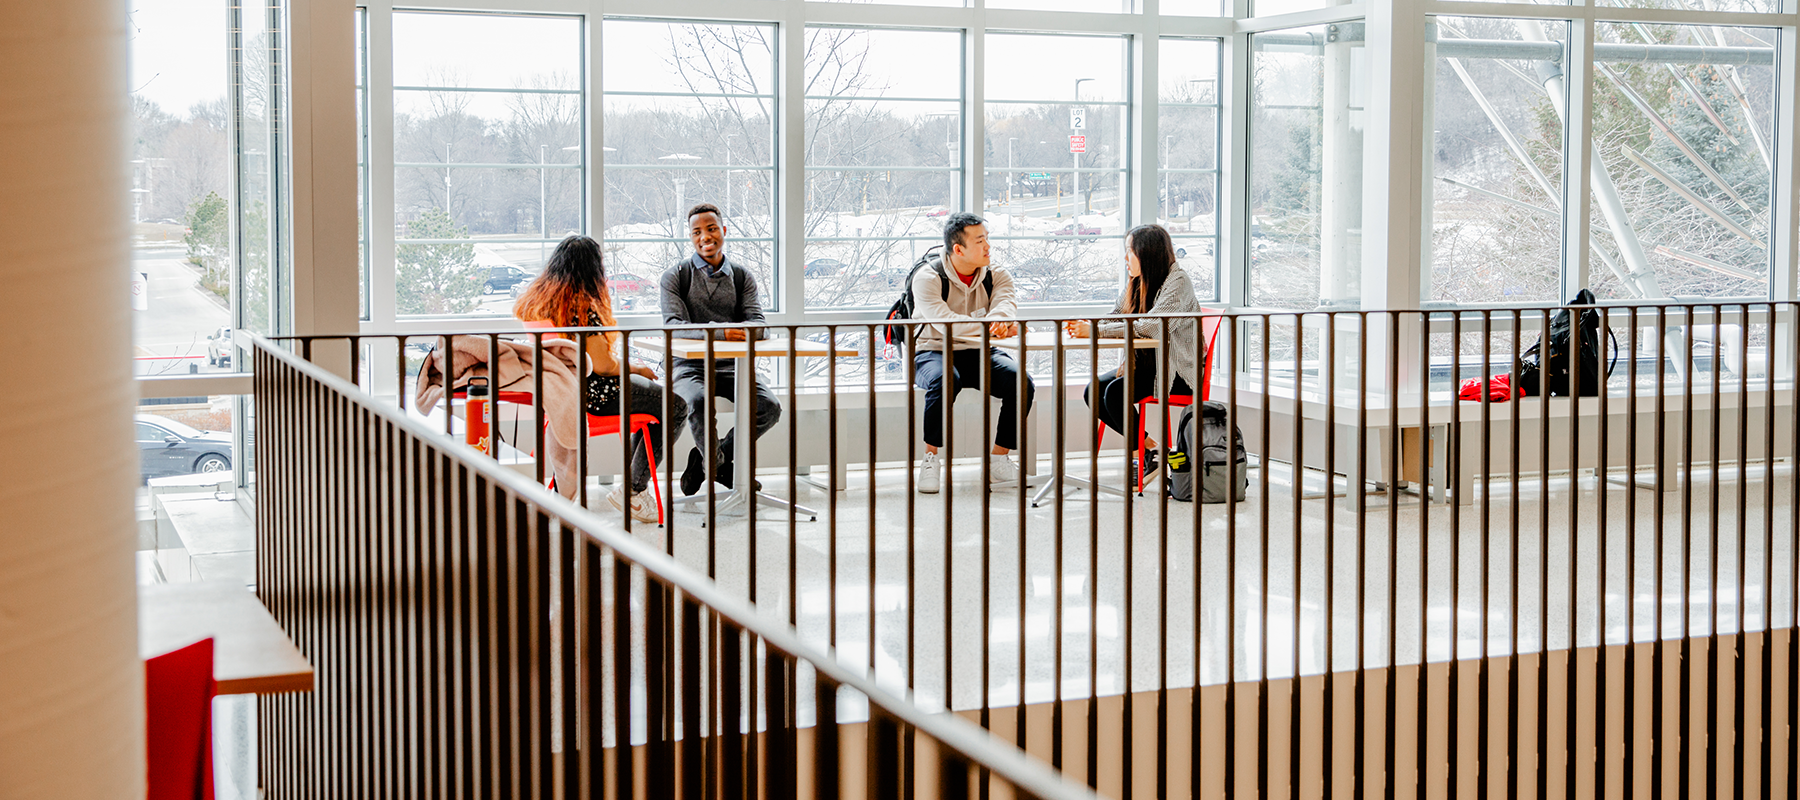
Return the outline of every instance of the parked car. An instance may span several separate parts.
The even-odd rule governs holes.
[[[609,291],[616,296],[623,294],[633,294],[656,289],[655,283],[634,274],[621,272],[611,274],[607,280]]]
[[[212,334],[207,337],[207,354],[209,366],[217,367],[229,367],[231,358],[232,338],[232,328],[221,326]]]
[[[1052,235],[1063,236],[1073,235],[1086,236],[1098,236],[1101,232],[1101,228],[1077,221],[1072,221],[1063,227],[1052,232]]]
[[[1211,257],[1214,253],[1214,240],[1209,239],[1177,246],[1176,254],[1178,259],[1187,259],[1191,248],[1195,255],[1202,257]]]
[[[490,267],[490,272],[484,286],[484,292],[502,292],[510,290],[516,285],[529,281],[532,277],[517,267],[508,265]]]
[[[842,262],[827,258],[819,258],[806,263],[804,271],[804,278],[819,278],[835,276],[848,267]]]
[[[140,450],[141,474],[145,482],[152,478],[201,473],[216,473],[230,470],[233,450],[230,433],[202,431],[168,418],[156,415],[138,414],[135,418],[136,439]]]

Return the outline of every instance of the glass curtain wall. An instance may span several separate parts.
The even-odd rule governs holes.
[[[230,71],[227,50],[227,7],[223,0],[181,0],[132,9],[129,16],[132,33],[129,70],[131,142],[130,156],[131,270],[136,375],[165,376],[229,371],[233,362],[228,342],[218,336],[233,327],[229,307],[235,276],[231,239],[233,144],[230,138]]]
[[[1427,187],[1429,244],[1424,266],[1424,300],[1465,304],[1546,303],[1561,299],[1562,223],[1565,122],[1559,110],[1566,101],[1561,84],[1544,79],[1567,62],[1569,23],[1558,21],[1436,17],[1427,28],[1435,33],[1435,64],[1429,104],[1432,135]],[[1599,262],[1616,258],[1596,233],[1594,254]]]
[[[582,232],[583,113],[582,28],[579,18],[409,12],[393,14],[395,274],[396,313],[401,316],[510,315],[513,291],[537,272],[555,242],[567,233]]]
[[[943,222],[952,210],[960,210],[964,172],[961,167],[963,40],[961,32],[814,28],[807,31],[806,131],[805,302],[808,310],[886,309],[903,289],[912,264],[927,250],[942,243]]]
[[[777,226],[774,196],[775,64],[776,28],[771,25],[696,24],[607,19],[603,26],[605,231],[610,286],[617,311],[656,313],[662,272],[691,253],[685,212],[699,202],[718,206],[725,218],[727,259],[755,275],[765,311],[778,310],[780,294],[773,266]]]
[[[1218,85],[1220,50],[1218,40],[1163,38],[1160,43],[1159,65],[1158,122],[1162,140],[1157,142],[1159,205],[1155,216],[1175,237],[1177,260],[1189,274],[1202,301],[1216,301],[1219,244],[1218,169],[1219,115]]]
[[[1363,143],[1366,120],[1367,72],[1362,22],[1273,31],[1251,36],[1249,298],[1251,305],[1295,309],[1355,305],[1360,299],[1362,236]]]
[[[1768,29],[1613,23],[1597,25],[1593,62],[1593,141],[1605,175],[1596,170],[1592,190],[1594,241],[1618,254],[1591,269],[1591,286],[1601,298],[1768,297],[1772,235],[1773,113],[1778,89],[1774,68],[1776,31]]]
[[[1130,226],[1125,163],[1129,157],[1127,85],[1129,41],[1122,37],[989,34],[986,41],[985,197],[993,263],[1011,271],[1022,303],[1111,303],[1117,296],[1124,274],[1122,235]]]
[[[261,334],[287,333],[291,325],[291,262],[289,258],[289,212],[287,180],[291,162],[288,153],[289,134],[284,113],[287,99],[285,7],[267,4],[254,5],[236,4],[229,7],[235,91],[232,96],[236,172],[233,250],[238,271],[232,313],[237,327]]]
[[[358,259],[359,318],[365,321],[370,319],[369,294],[369,266],[370,252],[368,217],[369,199],[368,95],[367,8],[358,7],[355,14],[356,82],[357,155]]]

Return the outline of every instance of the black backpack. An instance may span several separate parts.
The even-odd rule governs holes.
[[[939,245],[929,249],[916,261],[907,275],[905,287],[899,299],[891,307],[885,319],[892,320],[912,319],[916,308],[916,299],[912,290],[913,281],[919,271],[929,265],[935,270],[941,280],[941,299],[947,302],[950,289],[948,272],[944,269],[943,246]],[[885,344],[892,345],[904,344],[908,338],[908,325],[888,325],[883,328],[883,339]],[[991,298],[993,291],[993,275],[990,269],[984,276],[982,284],[984,289]]]
[[[1585,310],[1578,312],[1579,323],[1573,322],[1570,309],[1564,308],[1552,315],[1548,337],[1548,355],[1543,352],[1545,339],[1535,343],[1520,356],[1517,369],[1520,390],[1527,396],[1536,396],[1546,387],[1550,396],[1569,396],[1573,329],[1576,324],[1580,324],[1580,396],[1597,396],[1606,376],[1610,376],[1619,353],[1616,338],[1612,343],[1612,354],[1603,375],[1601,371],[1600,312]],[[1593,306],[1598,301],[1589,289],[1581,289],[1571,302],[1570,306]]]

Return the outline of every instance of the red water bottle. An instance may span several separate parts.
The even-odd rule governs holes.
[[[472,377],[466,388],[465,423],[465,442],[484,454],[490,454],[490,422],[488,416],[491,405],[489,401],[489,388],[486,377]]]

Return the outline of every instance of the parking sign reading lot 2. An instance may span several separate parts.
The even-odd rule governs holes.
[[[1080,131],[1085,129],[1085,108],[1074,108],[1070,110],[1071,126],[1072,130]]]

